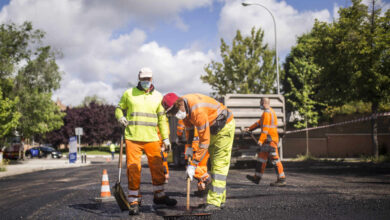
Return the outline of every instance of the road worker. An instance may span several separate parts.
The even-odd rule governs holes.
[[[209,151],[210,156],[211,170],[210,174],[212,181],[207,197],[207,202],[204,207],[204,211],[220,210],[224,205],[226,201],[226,181],[229,169],[235,129],[235,123],[232,112],[223,105],[214,99],[201,94],[191,94],[185,95],[179,98],[175,93],[169,93],[164,96],[162,103],[168,116],[174,116],[178,119],[184,122],[186,129],[190,129],[189,136],[187,138],[188,144],[192,144],[194,136],[194,128],[197,128],[199,139],[199,149],[193,154],[192,163],[187,167],[186,172],[187,177],[192,181],[195,175],[196,168]]]
[[[114,143],[111,143],[110,146],[109,146],[112,158],[113,161],[114,159],[115,149],[116,147]]]
[[[130,204],[129,215],[135,215],[139,214],[139,208],[141,200],[140,188],[141,174],[141,161],[142,151],[144,151],[148,159],[148,164],[151,172],[154,195],[153,203],[158,204],[164,204],[170,206],[176,205],[177,201],[168,197],[164,191],[165,178],[158,133],[157,126],[160,131],[164,147],[169,150],[171,146],[168,135],[169,129],[163,106],[161,105],[162,95],[157,91],[152,83],[152,70],[149,68],[142,68],[139,72],[138,77],[139,81],[137,86],[126,90],[120,100],[118,106],[115,111],[115,115],[118,120],[125,128],[126,155],[128,182],[128,200]],[[124,109],[126,112],[126,117],[123,113]]]
[[[207,173],[208,169],[207,165],[209,157],[209,152],[207,152],[204,158],[201,160],[196,168],[194,178],[198,181],[197,185],[198,189],[199,190],[195,192],[195,195],[200,196],[205,196],[208,191],[207,189],[211,181],[210,175]],[[192,159],[194,153],[199,149],[199,138],[198,133],[196,128],[194,128],[194,137],[192,142],[192,146],[188,144],[185,144],[185,157],[186,161],[190,156]],[[190,133],[188,129],[185,129],[185,126],[183,120],[178,120],[177,131],[177,136],[183,139],[184,133],[186,138],[187,137],[188,137]]]
[[[248,179],[257,184],[259,184],[262,177],[264,173],[267,163],[269,157],[275,169],[277,176],[277,181],[271,184],[271,186],[286,186],[286,178],[283,170],[283,166],[279,158],[278,151],[278,147],[279,138],[277,130],[277,117],[275,112],[270,106],[270,100],[267,98],[262,98],[260,101],[260,109],[264,111],[260,119],[248,128],[244,129],[247,131],[252,131],[258,128],[262,130],[258,141],[259,149],[257,163],[254,176],[248,175],[247,176]]]

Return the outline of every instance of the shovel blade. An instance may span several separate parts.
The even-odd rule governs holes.
[[[124,211],[129,210],[130,206],[129,202],[128,202],[125,194],[119,182],[116,182],[116,183],[113,188],[113,193],[117,203],[121,210],[122,211]]]

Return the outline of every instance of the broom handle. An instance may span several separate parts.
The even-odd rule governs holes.
[[[187,211],[190,211],[190,179],[191,178],[187,177],[187,205],[186,207]],[[190,162],[191,160],[189,156],[188,161],[188,165],[190,165]]]
[[[186,207],[187,211],[190,211],[190,178],[187,178],[187,205]]]
[[[119,168],[118,181],[120,184],[121,180],[121,175],[122,163],[122,159],[123,143],[123,135],[121,136],[120,149],[119,161],[118,168]]]

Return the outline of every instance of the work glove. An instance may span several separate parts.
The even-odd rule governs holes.
[[[257,142],[258,148],[257,149],[257,153],[262,152],[263,148],[262,150],[262,144],[259,142]]]
[[[188,165],[186,171],[187,177],[190,178],[191,182],[192,181],[195,174],[196,167],[192,165]]]
[[[185,154],[186,158],[191,158],[192,160],[193,156],[193,148],[191,147],[187,147]]]
[[[127,119],[125,119],[127,118],[123,116],[118,120],[119,122],[119,123],[125,127],[127,127],[128,123]]]
[[[171,144],[168,138],[167,138],[163,140],[163,147],[164,151],[170,152],[171,150]]]

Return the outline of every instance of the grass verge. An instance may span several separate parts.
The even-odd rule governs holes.
[[[379,157],[377,158],[373,156],[366,156],[364,155],[360,157],[362,161],[363,160],[365,162],[382,163],[389,163],[390,161],[390,155],[388,154],[384,155],[379,155]]]

